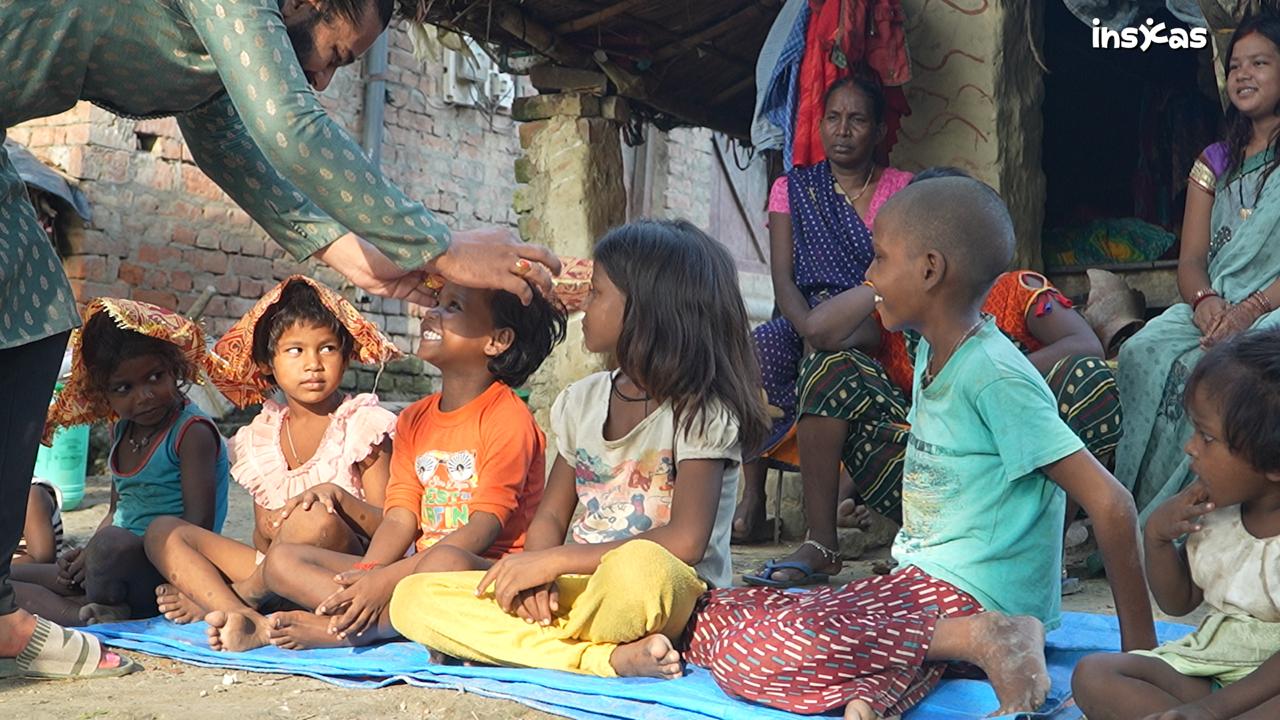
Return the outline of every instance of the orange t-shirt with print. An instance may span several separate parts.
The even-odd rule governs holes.
[[[497,559],[508,553],[522,550],[528,525],[542,497],[545,481],[545,436],[523,401],[506,385],[496,381],[479,396],[455,411],[441,411],[438,392],[413,404],[399,414],[384,509],[405,508],[419,517],[422,534],[416,546],[423,551],[468,522],[473,512],[493,514],[503,526],[501,532],[483,556]]]

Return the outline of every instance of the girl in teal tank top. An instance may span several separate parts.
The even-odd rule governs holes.
[[[163,581],[146,556],[142,535],[156,517],[174,516],[219,533],[226,515],[229,468],[226,447],[211,419],[185,398],[182,389],[210,366],[203,335],[199,327],[175,313],[143,302],[105,298],[92,301],[86,310],[84,330],[72,338],[72,376],[50,411],[47,433],[57,426],[115,419],[108,469],[112,477],[111,507],[85,548],[68,551],[55,564],[27,565],[15,577],[21,607],[65,626],[156,615],[155,587]]]

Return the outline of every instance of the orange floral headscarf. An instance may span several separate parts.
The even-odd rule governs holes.
[[[279,301],[284,290],[291,283],[303,281],[315,290],[321,302],[351,334],[355,341],[354,356],[359,363],[380,365],[403,355],[377,326],[362,316],[352,304],[332,289],[306,276],[294,275],[286,279],[265,294],[251,310],[234,325],[214,346],[213,353],[218,370],[210,375],[218,389],[238,407],[261,403],[266,399],[272,387],[262,373],[253,357],[253,341],[257,325],[269,309]]]
[[[560,275],[554,279],[554,294],[563,304],[567,312],[573,312],[582,310],[590,287],[593,270],[593,260],[587,259],[561,257],[562,271]]]
[[[161,340],[177,346],[192,368],[192,376],[198,382],[202,382],[202,372],[210,372],[212,367],[203,332],[197,324],[176,312],[144,302],[117,298],[97,298],[88,303],[83,316],[85,325],[99,313],[106,312],[118,327]],[[113,422],[119,418],[110,407],[104,394],[93,386],[83,358],[82,331],[78,330],[71,336],[72,363],[70,377],[48,412],[42,442],[47,445],[51,443],[53,432],[58,428],[105,420]]]

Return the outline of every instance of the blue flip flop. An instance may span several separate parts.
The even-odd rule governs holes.
[[[756,574],[742,576],[746,585],[779,588],[788,588],[829,583],[830,574],[816,571],[808,563],[796,561],[780,562],[774,560],[767,560],[762,570]],[[802,573],[802,577],[794,580],[776,580],[772,577],[778,570],[796,570]]]

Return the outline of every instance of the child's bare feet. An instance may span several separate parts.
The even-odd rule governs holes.
[[[330,647],[346,647],[352,644],[328,631],[332,618],[328,616],[319,616],[307,611],[286,611],[274,613],[271,617],[272,625],[268,635],[271,644],[282,649],[297,650]]]
[[[654,634],[633,642],[620,645],[614,650],[610,658],[610,664],[620,677],[651,677],[661,679],[674,679],[682,676],[682,666],[680,654],[674,648],[669,638],[661,634]]]
[[[170,621],[179,624],[186,624],[203,619],[208,612],[175,586],[166,583],[157,586],[155,590],[157,598],[157,606],[161,614]]]
[[[210,647],[217,651],[241,652],[269,644],[271,621],[258,613],[250,611],[212,611],[204,617],[209,626],[207,631]]]
[[[986,672],[1000,702],[1000,707],[993,715],[1033,712],[1043,704],[1051,686],[1044,655],[1045,629],[1040,621],[1028,616],[1008,616],[994,612],[986,612],[973,617],[979,628],[973,636],[980,639],[975,647],[977,664]]]
[[[259,607],[267,597],[271,594],[267,588],[262,570],[263,566],[259,564],[251,575],[244,580],[232,583],[231,588],[242,600],[248,607]]]
[[[853,498],[846,498],[839,503],[837,510],[837,523],[839,527],[867,530],[870,526],[871,521],[870,510],[865,505],[857,504]]]
[[[131,615],[130,608],[127,604],[114,605],[94,603],[87,603],[79,609],[79,620],[86,625],[91,625],[118,622],[129,620]]]

